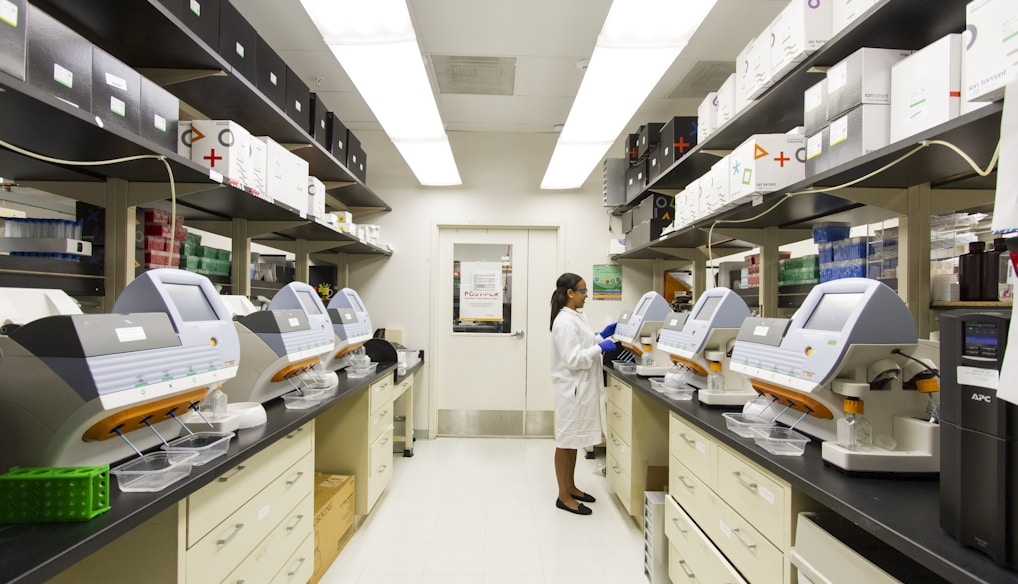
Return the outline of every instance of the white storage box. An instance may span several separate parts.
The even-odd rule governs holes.
[[[892,66],[910,55],[912,51],[891,49],[862,48],[850,55],[827,71],[827,120],[831,120],[861,104],[876,104],[889,105],[891,98],[891,70]]]
[[[699,210],[702,178],[697,178],[687,185],[687,187],[679,194],[683,197],[681,206],[677,196],[676,207],[676,223],[682,226],[689,225],[695,222],[700,216]]]
[[[717,100],[716,125],[712,128],[712,132],[725,125],[728,121],[734,117],[737,112],[735,91],[736,81],[735,83],[736,75],[732,74],[723,83],[717,92]]]
[[[746,103],[762,94],[768,88],[772,85],[770,61],[770,31],[766,29],[758,37],[751,39],[739,54],[736,63],[736,102]]]
[[[805,177],[811,177],[826,171],[830,168],[829,159],[825,152],[827,148],[829,127],[825,125],[821,130],[806,137],[806,152]]]
[[[706,211],[708,215],[714,215],[729,208],[731,199],[730,192],[730,169],[729,156],[725,155],[713,165],[708,175],[709,188],[701,188],[701,211]]]
[[[261,141],[266,145],[267,169],[267,191],[276,204],[289,209],[302,216],[307,214],[307,202],[308,163],[290,152],[285,148],[270,138],[265,136],[255,138]]]
[[[960,89],[961,93],[959,111],[959,115],[963,115],[988,105],[993,102],[987,101],[971,101],[970,96],[969,87],[967,81],[967,62],[969,53],[966,49],[969,44],[971,36],[971,31],[966,30],[961,33],[961,45],[960,50],[961,54],[960,65]]]
[[[309,181],[309,162],[290,152],[287,152],[289,156],[284,159],[287,166],[286,171],[287,180],[289,184],[288,194],[292,198],[286,203],[290,207],[302,217],[306,217],[308,210],[308,196],[307,192]]]
[[[967,30],[974,31],[975,37],[970,46],[966,46],[966,82],[969,99],[980,101],[994,101],[1003,97],[1005,86],[1016,77],[1018,70],[1018,35],[1014,34],[1018,28],[1018,3],[1013,0],[974,0],[967,5],[966,14]]]
[[[307,188],[308,201],[307,214],[314,217],[320,217],[324,215],[325,211],[325,202],[326,190],[324,184],[317,177],[309,176]]]
[[[772,79],[776,81],[792,69],[810,54],[823,46],[831,38],[832,22],[832,2],[828,0],[817,2],[809,0],[792,0],[771,23],[770,28],[771,39],[769,59]]]
[[[718,124],[717,118],[718,106],[718,92],[709,92],[699,106],[697,112],[697,143],[703,143],[712,132]]]
[[[191,160],[219,173],[231,180],[246,186],[252,182],[250,162],[250,135],[247,130],[235,122],[228,120],[192,120],[192,139]]]
[[[960,86],[961,34],[950,34],[908,57],[893,66],[891,80],[890,142],[896,142],[953,119],[959,115],[961,93]]]
[[[251,156],[251,161],[250,165],[251,169],[251,182],[247,184],[248,188],[258,194],[268,196],[267,173],[267,145],[260,140],[256,139],[249,140]]]
[[[833,168],[850,162],[864,155],[889,145],[889,127],[890,105],[864,104],[831,121],[824,155],[829,157],[828,168]]]
[[[818,83],[808,89],[804,93],[804,122],[805,132],[808,136],[814,134],[827,125],[827,81],[825,77]]]
[[[775,191],[805,179],[805,137],[797,134],[761,134],[752,136],[735,149],[730,155],[731,180],[730,185],[732,202],[739,205],[748,197]]]
[[[192,145],[191,143],[193,130],[192,129],[192,121],[178,121],[178,131],[177,154],[190,160],[191,159]]]
[[[860,17],[875,4],[878,0],[833,0],[832,13],[832,36],[837,34]]]

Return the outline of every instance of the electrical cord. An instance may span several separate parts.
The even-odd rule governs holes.
[[[924,371],[930,373],[939,379],[940,375],[938,370],[930,368],[928,364],[919,359],[907,354],[896,348],[891,351],[891,353],[902,356],[918,363],[924,367]]]
[[[78,161],[66,160],[47,156],[23,149],[0,139],[0,146],[23,155],[45,162],[73,166],[100,166],[117,164],[148,159],[160,160],[165,166],[169,180],[171,199],[171,233],[169,245],[170,261],[168,265],[172,266],[172,257],[176,232],[176,201],[175,182],[172,169],[166,157],[162,155],[138,155],[113,159],[94,161]]]

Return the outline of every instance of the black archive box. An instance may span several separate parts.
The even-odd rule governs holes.
[[[627,170],[626,179],[626,199],[627,203],[633,200],[644,191],[649,179],[647,170],[649,165],[647,159],[642,159]]]
[[[652,181],[656,179],[661,173],[662,169],[668,167],[661,164],[661,159],[660,155],[661,147],[659,145],[650,149],[649,153],[647,157],[648,163],[649,180]]]
[[[7,8],[0,11],[0,71],[13,76],[20,80],[25,80],[27,44],[26,22],[27,12],[27,5],[26,0],[6,0]]]
[[[247,80],[254,82],[257,76],[256,57],[259,36],[254,28],[229,1],[223,1],[220,6],[219,39],[219,53],[233,68],[235,72],[239,73]]]
[[[182,4],[180,20],[186,26],[212,49],[217,51],[220,46],[219,38],[220,32],[220,8],[221,0],[177,0]]]
[[[328,112],[327,117],[328,133],[331,153],[340,163],[346,166],[348,159],[348,130],[336,114],[332,112]]]
[[[139,129],[139,135],[173,152],[177,152],[177,131],[180,107],[178,98],[147,78],[141,77]]]
[[[659,163],[663,169],[669,168],[672,164],[680,159],[697,145],[697,117],[674,117],[661,128],[658,153]]]
[[[648,157],[651,149],[657,145],[660,139],[660,133],[663,123],[647,123],[639,128],[638,156],[642,158]]]
[[[284,61],[260,36],[257,41],[256,66],[256,87],[265,97],[282,111],[286,109],[286,91],[287,69]]]
[[[653,220],[660,220],[671,222],[674,220],[674,196],[657,193],[651,193],[648,197],[641,201],[640,204],[633,209],[633,222],[634,226],[646,221]]]
[[[310,126],[307,128],[309,135],[327,149],[330,147],[329,138],[328,112],[320,96],[314,93],[310,93],[309,98],[309,106]]]
[[[141,76],[137,71],[97,47],[93,47],[92,56],[92,111],[105,127],[115,128],[134,134],[139,134]]]
[[[624,157],[630,166],[635,165],[639,159],[638,151],[639,141],[639,136],[638,132],[633,134],[628,134],[625,140],[626,153]]]
[[[27,82],[61,100],[71,104],[86,112],[91,112],[92,46],[90,42],[33,5],[29,5],[27,52],[28,57]]]
[[[350,130],[348,131],[348,150],[349,148],[347,168],[362,182],[366,182],[366,176],[367,156],[359,141]]]
[[[286,84],[286,104],[285,111],[292,120],[297,123],[300,128],[305,129],[309,128],[310,120],[309,91],[308,87],[293,70],[287,67]]]

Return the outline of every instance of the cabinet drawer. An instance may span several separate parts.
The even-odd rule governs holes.
[[[609,431],[614,432],[620,439],[628,444],[632,444],[632,419],[630,414],[625,412],[612,402],[608,402],[606,406],[606,417]]]
[[[269,446],[249,459],[224,473],[217,479],[189,496],[187,500],[187,546],[190,547],[202,538],[234,511],[250,499],[291,466],[294,461],[311,452],[314,439],[314,424],[310,422]]]
[[[630,386],[617,378],[609,374],[608,379],[608,384],[606,390],[607,396],[607,400],[617,405],[620,410],[631,415],[632,411],[632,391]]]
[[[698,578],[703,581],[730,584],[747,584],[743,578],[685,512],[669,497],[666,501],[666,533],[670,543],[688,563]]]
[[[611,454],[618,465],[628,473],[632,474],[632,450],[628,442],[622,439],[623,438],[609,427],[606,445],[606,451]]]
[[[407,391],[412,391],[414,383],[413,382],[413,375],[405,378],[396,385],[393,391],[393,399],[403,394]]]
[[[726,449],[720,449],[718,455],[718,479],[717,492],[731,507],[745,518],[768,539],[782,550],[787,550],[791,545],[791,524],[794,520],[788,507],[790,487]]]
[[[301,543],[313,535],[313,494],[308,494],[255,548],[223,582],[225,584],[249,584],[266,581],[269,575],[277,573],[293,553],[297,551]]]
[[[244,504],[186,552],[186,573],[190,582],[212,582],[219,581],[228,574],[285,518],[289,516],[297,503],[313,492],[313,458],[311,454],[307,454],[255,496]],[[313,517],[313,513],[305,516]]]
[[[618,463],[614,458],[611,452],[606,453],[606,476],[610,485],[618,498],[628,513],[632,514],[631,504],[632,482],[629,472]]]
[[[784,573],[785,562],[783,553],[738,513],[714,496],[709,496],[713,501],[704,511],[714,516],[702,522],[698,522],[720,551],[727,557],[740,573],[752,575],[752,584],[781,584],[785,582]]]
[[[674,457],[670,457],[669,464],[669,493],[682,508],[698,523],[702,524],[713,516],[705,511],[706,507],[713,504],[716,495],[692,472]]]
[[[669,424],[669,449],[670,455],[675,457],[701,480],[707,485],[713,488],[715,484],[716,476],[715,472],[718,448],[714,440],[703,433],[693,428],[679,418],[671,412]]]
[[[393,384],[391,374],[376,381],[369,386],[369,412],[373,412],[385,404],[392,401]]]
[[[368,469],[370,473],[367,482],[367,510],[370,511],[377,499],[390,482],[393,471],[393,458],[392,443],[393,429],[391,423],[387,430],[370,445]]]
[[[368,427],[368,435],[367,439],[369,444],[378,439],[385,430],[393,427],[393,402],[391,400],[383,404],[369,414]]]
[[[314,535],[307,537],[287,560],[280,571],[270,584],[306,584],[314,574]]]
[[[672,584],[708,584],[708,580],[700,579],[689,564],[683,557],[681,551],[669,542],[668,572],[669,578]]]

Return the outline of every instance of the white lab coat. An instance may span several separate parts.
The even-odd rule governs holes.
[[[601,350],[598,345],[603,339],[592,331],[584,315],[572,308],[562,308],[553,322],[550,365],[555,407],[555,445],[560,448],[577,449],[600,444],[602,437],[602,425],[601,407],[603,384]]]

